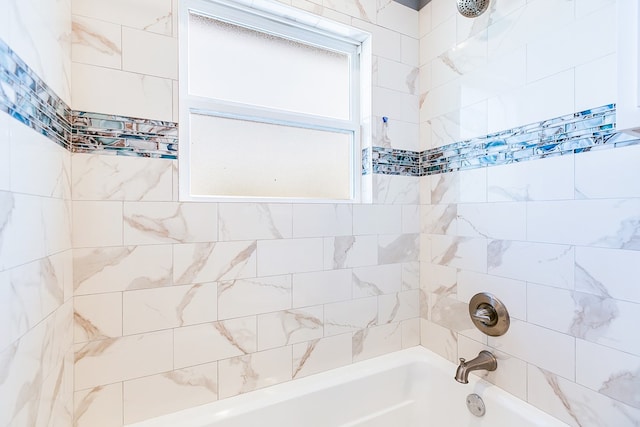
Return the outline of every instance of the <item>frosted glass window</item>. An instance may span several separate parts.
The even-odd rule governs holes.
[[[189,16],[188,76],[189,94],[256,106],[347,120],[350,116],[350,57],[347,53],[330,50],[232,24],[191,12]]]
[[[190,118],[192,176],[191,185],[192,195],[206,195],[260,197],[346,199],[351,198],[352,135],[348,133],[327,131],[193,114]]]
[[[251,0],[251,5],[224,0],[180,0],[179,5],[179,112],[180,116],[179,167],[179,200],[264,201],[320,201],[351,202],[360,200],[365,181],[361,178],[362,164],[361,119],[370,115],[371,57],[369,36],[356,29],[269,0]],[[368,71],[363,79],[362,67]]]

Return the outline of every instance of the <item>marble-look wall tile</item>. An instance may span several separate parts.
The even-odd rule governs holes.
[[[391,323],[384,325],[371,327],[357,331],[353,335],[353,358],[354,362],[361,361],[388,353],[401,350],[402,346],[402,331],[400,323]]]
[[[324,6],[353,17],[368,22],[376,22],[377,10],[377,3],[373,0],[359,0],[355,1],[337,0],[324,1]]]
[[[460,179],[459,173],[449,173],[445,174],[432,175],[429,180],[430,188],[430,204],[449,204],[458,202],[459,197]]]
[[[124,244],[129,245],[164,243],[216,242],[218,235],[217,219],[218,215],[218,205],[211,203],[185,203],[163,202],[124,202]]]
[[[292,379],[292,354],[291,347],[281,347],[276,349],[259,352],[220,361],[218,373],[219,385],[219,398],[225,398],[286,381]]]
[[[419,34],[419,21],[417,12],[410,8],[390,0],[379,1],[377,7],[377,14],[376,23],[382,27],[389,28],[414,38],[418,38]]]
[[[219,319],[226,319],[258,314],[291,308],[292,300],[292,279],[290,275],[248,279],[239,279],[231,281],[219,282],[217,291],[218,311]]]
[[[415,289],[398,293],[378,296],[378,323],[381,324],[395,322],[399,322],[419,317],[419,290]]]
[[[240,240],[251,240],[256,239],[260,240],[288,238],[292,238],[292,206],[287,204],[244,203],[220,203],[219,208],[219,237],[221,241]]]
[[[457,237],[434,235],[431,238],[431,261],[435,264],[437,264],[480,272],[487,272],[487,240],[483,238],[461,237]]]
[[[450,290],[456,290],[458,269],[451,267],[439,265],[437,264],[423,263],[421,269],[424,273],[421,278],[421,289],[433,293],[438,293],[447,292]]]
[[[400,205],[371,205],[364,204],[360,205],[354,205],[353,210],[353,222],[354,224],[353,231],[355,235],[397,234],[402,233],[402,209]]]
[[[73,201],[73,228],[72,235],[73,243],[75,248],[94,247],[119,246],[123,244],[123,206],[122,202],[108,201]]]
[[[362,297],[379,295],[395,293],[400,291],[402,286],[403,264],[388,264],[386,265],[372,266],[368,267],[354,268],[352,277],[353,283],[353,297],[357,298]]]
[[[377,297],[368,297],[330,304],[325,305],[325,336],[336,335],[347,332],[353,332],[371,327],[378,324],[378,316]]]
[[[30,128],[17,120],[13,120],[8,123],[11,136],[10,142],[11,148],[9,152],[11,167],[9,168],[10,174],[11,190],[14,192],[56,198],[69,197],[69,169],[66,164],[69,157],[69,152],[57,144],[53,144],[45,136],[37,134]],[[20,167],[20,165],[26,165],[30,167]]]
[[[350,364],[352,361],[352,333],[347,333],[292,345],[293,353],[293,378],[300,378],[317,373],[326,371]]]
[[[122,425],[123,419],[123,387],[122,383],[115,383],[113,384],[96,386],[96,387],[79,391],[74,393],[74,427],[110,427]]]
[[[583,246],[589,246],[636,250],[640,250],[639,230],[637,225],[640,209],[640,199],[610,199],[606,200],[585,200],[529,203],[527,209],[527,231],[528,239],[541,242],[573,244]]]
[[[536,81],[515,90],[501,94],[488,100],[488,133],[496,132],[525,124],[544,120],[549,117],[556,117],[572,113],[574,109],[574,73],[572,69]],[[553,104],[548,102],[548,96],[551,92],[556,94]]]
[[[636,303],[640,303],[640,288],[631,284],[635,277],[640,261],[640,251],[608,249],[578,246],[575,250],[575,290],[589,294],[598,295],[608,295],[612,298]]]
[[[9,14],[5,12],[0,19],[0,39],[7,43],[9,42],[10,33],[9,28]],[[4,0],[0,5],[4,8],[8,8],[9,4],[8,0]]]
[[[640,410],[629,406],[600,394],[548,371],[529,364],[527,371],[527,378],[528,402],[568,424],[575,427],[587,425],[600,426],[634,426],[640,418]]]
[[[122,315],[123,335],[129,335],[214,321],[218,319],[217,306],[217,283],[205,283],[201,284],[168,287],[130,291],[124,292],[122,298]]]
[[[417,93],[417,89],[418,68],[413,66],[394,61],[391,61],[384,58],[378,58],[377,67],[377,85],[392,90],[413,94]]]
[[[632,390],[637,390],[640,372],[640,357],[632,355],[578,339],[576,343],[576,382],[611,398],[622,402],[637,409],[640,409],[640,396]]]
[[[421,64],[427,63],[439,56],[456,45],[456,22],[455,15],[452,14],[436,25],[433,24],[433,17],[432,20],[433,30],[420,39],[420,60]],[[455,8],[453,11],[455,14]]]
[[[294,308],[311,306],[349,300],[352,296],[352,275],[351,270],[343,269],[345,270],[330,270],[319,272],[293,274],[293,295],[292,299]]]
[[[378,239],[378,264],[383,264],[400,263],[418,261],[419,257],[419,234],[402,234],[400,235],[381,235]]]
[[[454,204],[439,204],[435,205],[421,205],[421,232],[429,234],[444,234],[455,235],[457,234],[458,212],[458,205]]]
[[[107,384],[173,370],[173,330],[116,338],[112,338],[75,345],[75,364],[74,377],[76,390],[81,390]]]
[[[261,350],[289,345],[301,342],[320,339],[324,336],[324,311],[323,306],[314,306],[301,309],[294,309],[259,315],[258,318],[258,350]]]
[[[108,156],[97,154],[76,153],[72,155],[72,192],[73,200],[118,200],[141,201],[157,201],[170,200],[172,192],[172,168],[174,161],[170,160],[120,156]]]
[[[569,334],[575,337],[628,352],[640,356],[640,342],[629,332],[640,320],[640,305],[611,298],[604,288],[599,294],[575,292],[567,290],[528,284],[528,321],[554,330]]]
[[[40,425],[49,425],[58,418],[62,423],[70,421],[70,410],[67,406],[71,400],[71,385],[66,383],[70,378],[69,365],[65,363],[65,358],[72,343],[72,302],[68,302],[35,326],[0,353],[0,363],[3,367],[3,376],[0,388],[0,424],[5,426]]]
[[[324,269],[337,269],[376,265],[378,257],[377,236],[371,235],[369,236],[343,236],[331,238],[325,238],[323,242],[324,248]]]
[[[209,282],[219,280],[229,280],[244,278],[256,277],[256,251],[257,245],[255,241],[239,241],[237,242],[230,242],[179,244],[173,246],[173,253],[174,257],[173,266],[174,283],[181,284]]]
[[[74,84],[72,88],[72,109],[80,111],[98,111],[104,114],[111,114],[167,121],[172,121],[173,117],[172,81],[169,79],[116,70],[73,62],[72,71],[74,78]],[[120,101],[126,99],[126,104]]]
[[[42,258],[46,255],[45,225],[43,215],[43,200],[38,197],[6,192],[0,192],[0,248],[0,269],[6,269]]]
[[[126,71],[165,78],[178,79],[178,40],[170,35],[155,34],[151,32],[122,26],[122,69]]]
[[[323,240],[320,238],[309,238],[307,239],[267,240],[257,242],[258,260],[257,271],[259,276],[267,276],[283,274],[315,271],[319,271],[323,269]]]
[[[70,43],[71,23],[70,2],[38,2],[10,1],[4,9],[9,21],[9,37],[6,41],[12,49],[56,94],[66,102],[70,104]]]
[[[99,0],[74,0],[72,3],[72,10],[73,14],[100,19],[104,21],[110,22],[159,34],[172,35],[172,7],[171,0],[161,0],[150,3],[146,1],[138,0],[133,1],[121,0],[116,0],[107,5]]]
[[[218,400],[217,362],[187,368],[174,370],[169,372],[124,382],[124,423],[127,424],[136,422]]]
[[[73,249],[73,280],[75,296],[88,294],[160,287],[170,285],[172,281],[172,245],[153,245],[149,246],[129,246],[106,248]]]
[[[640,160],[640,146],[631,146],[619,149],[590,152],[575,157],[575,190],[576,198],[586,198],[590,199],[603,198],[635,198],[640,197],[640,191],[635,184],[640,178],[640,173],[635,166]]]
[[[615,53],[602,57],[590,62],[580,65],[575,68],[575,85],[576,89],[575,98],[575,110],[580,111],[588,109],[595,105],[605,105],[617,98],[618,85],[617,70],[617,58]],[[593,85],[594,78],[599,79],[599,85]],[[578,2],[577,5],[581,4],[583,2]]]
[[[489,54],[497,56],[506,53],[540,36],[566,26],[566,22],[572,22],[574,17],[574,1],[563,2],[554,13],[549,13],[548,8],[552,3],[547,0],[535,2],[527,2],[527,5],[516,10],[506,18],[499,21],[489,27]],[[545,22],[539,23],[544,16]]]
[[[122,67],[122,30],[120,25],[115,24],[96,19],[76,15],[72,15],[72,42],[71,57],[72,61],[118,69]]]
[[[484,237],[490,239],[517,240],[524,240],[526,236],[526,203],[484,203],[482,204],[457,204],[457,234],[461,236],[478,237]]]
[[[488,250],[488,274],[527,281],[570,289],[574,287],[574,247],[566,245],[556,245],[536,243],[528,241],[524,242],[500,240],[489,241]]]
[[[322,204],[293,204],[293,238],[335,236],[348,235],[352,234],[352,227],[354,222],[351,205],[339,204],[328,205]]]
[[[554,373],[570,380],[575,380],[575,339],[571,336],[528,323],[512,319],[510,326],[509,333],[499,337],[489,337],[488,344],[492,347]]]
[[[420,262],[411,262],[407,263],[402,263],[402,290],[418,289],[420,286]]]
[[[0,191],[11,191],[11,150],[10,127],[10,121],[12,118],[6,114],[0,114],[0,148],[5,155],[0,159]],[[0,34],[0,40],[2,37]]]
[[[574,199],[574,161],[573,156],[557,156],[540,161],[520,162],[488,168],[487,173],[488,201],[493,202],[549,200],[561,200]]]
[[[250,354],[257,350],[257,322],[255,316],[247,317],[178,328],[174,332],[174,368],[179,368],[197,365],[236,356]]]
[[[420,324],[421,344],[430,350],[450,361],[453,363],[458,363],[457,352],[457,348],[458,334],[451,330],[421,317]]]
[[[79,343],[104,339],[107,338],[114,338],[122,336],[123,331],[122,322],[123,324],[122,292],[112,292],[112,293],[78,296],[74,297],[74,342]]]
[[[64,296],[64,282],[71,278],[65,278],[66,273],[64,254],[53,255],[0,273],[1,284],[0,295],[5,305],[0,316],[3,327],[3,332],[0,336],[0,350],[3,350],[61,307],[65,301]]]
[[[616,25],[616,12],[614,7],[600,9],[599,13],[586,15],[569,22],[562,26],[527,43],[527,77],[531,82],[539,79],[596,59],[616,51],[616,35],[604,29]],[[578,37],[585,42],[576,47],[572,41],[572,37]],[[604,28],[593,28],[602,25]]]
[[[417,205],[402,205],[402,224],[401,233],[406,234],[419,233],[421,228],[420,222],[420,218],[421,206]]]
[[[476,169],[466,170],[458,172],[459,186],[459,192],[458,199],[460,203],[483,203],[487,201],[488,171],[496,168],[480,168]]]
[[[417,204],[419,197],[419,190],[418,185],[421,178],[415,177],[395,176],[391,175],[373,174],[373,203],[380,204]]]
[[[402,349],[410,348],[416,346],[420,346],[420,318],[415,318],[407,320],[401,322],[401,331]]]

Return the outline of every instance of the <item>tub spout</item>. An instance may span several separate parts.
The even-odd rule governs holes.
[[[477,357],[467,362],[464,358],[460,358],[460,363],[456,371],[455,380],[464,384],[468,383],[468,376],[471,371],[480,370],[485,369],[483,370],[494,371],[497,367],[497,360],[491,352],[484,350],[479,353]]]

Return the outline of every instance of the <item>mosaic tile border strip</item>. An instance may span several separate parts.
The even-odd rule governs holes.
[[[97,153],[133,156],[177,159],[178,127],[177,123],[87,112],[73,111],[36,74],[7,44],[0,40],[0,110],[8,114],[68,150],[75,152]]]
[[[423,176],[532,160],[609,148],[640,144],[639,138],[615,131],[616,109],[615,103],[603,106],[551,119],[468,140],[458,142],[420,152],[415,152],[374,147],[372,159],[374,173],[393,175],[414,176]],[[419,158],[416,163],[415,156]]]
[[[173,122],[159,121],[104,114],[72,111],[71,115],[72,137],[71,144],[74,152],[111,154],[146,157],[176,159],[178,146],[178,124]]]
[[[640,138],[615,132],[615,103],[604,106],[571,114],[420,152],[380,147],[365,148],[362,152],[362,175],[379,174],[409,176],[421,176],[486,167],[608,148],[639,144]],[[59,145],[73,152],[94,153],[170,159],[177,159],[178,143],[178,123],[71,110],[4,42],[0,39],[0,110],[52,140]]]
[[[70,149],[70,141],[71,127],[69,122],[70,110],[66,103],[55,94],[4,42],[0,39],[0,110],[45,136],[66,149]]]

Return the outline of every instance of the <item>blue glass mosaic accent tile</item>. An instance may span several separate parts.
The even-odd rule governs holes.
[[[640,138],[615,132],[615,103],[604,106],[583,111],[419,152],[380,147],[365,148],[362,152],[362,175],[379,174],[410,176],[423,176],[532,160],[561,155],[639,144]],[[0,39],[0,111],[4,112],[69,150],[79,152],[176,159],[178,148],[178,123],[70,110],[71,109]]]
[[[371,149],[372,148],[369,147],[362,149],[362,175],[368,175],[372,173],[371,153]]]
[[[76,152],[81,152],[177,159],[178,130],[177,123],[76,111],[73,111],[0,39],[0,110],[6,113],[67,149]]]
[[[69,149],[71,129],[69,123],[70,110],[64,101],[57,96],[5,43],[0,40],[0,111],[4,112],[65,148]]]
[[[410,152],[373,147],[373,173],[397,175],[422,176],[498,165],[590,151],[597,149],[612,148],[640,143],[637,137],[615,132],[615,103],[531,124],[484,136],[454,143],[420,152]],[[416,155],[419,159],[417,171],[413,166],[412,160]]]
[[[73,111],[71,115],[72,135],[72,143],[73,151],[91,153],[102,152],[106,154],[111,154],[173,159],[177,158],[178,135],[178,128],[177,123],[85,112]]]

